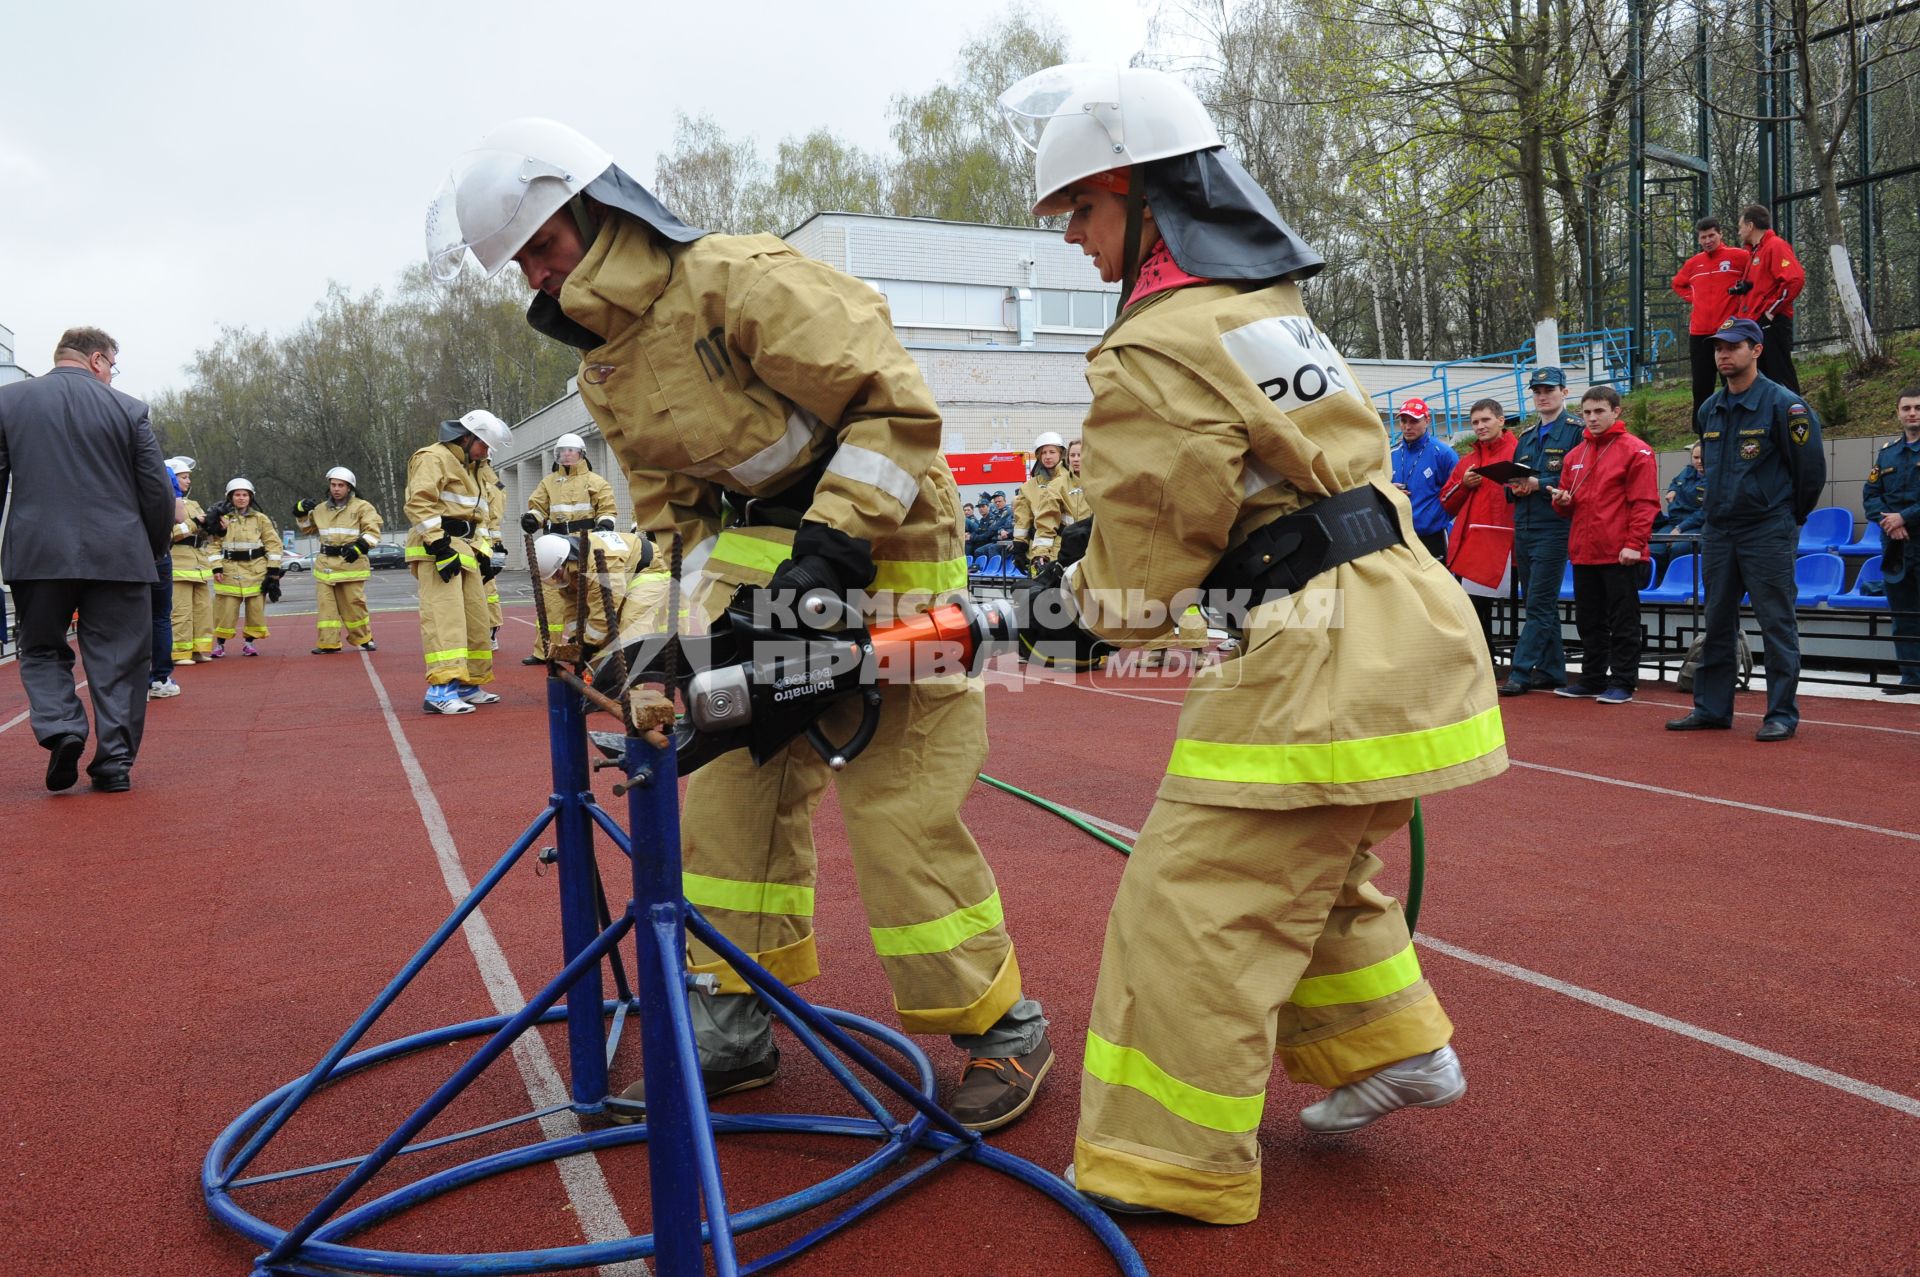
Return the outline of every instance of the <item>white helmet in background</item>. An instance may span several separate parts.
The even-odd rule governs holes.
[[[1062,436],[1056,431],[1046,431],[1037,436],[1034,442],[1033,449],[1036,454],[1044,447],[1052,446],[1064,449],[1065,445]]]
[[[579,435],[571,432],[562,435],[556,440],[555,447],[556,451],[570,448],[585,453],[585,442]]]
[[[1036,197],[1032,212],[1040,217],[1068,211],[1063,188],[1109,170],[1219,147],[1224,144],[1208,112],[1191,91],[1174,76],[1155,70],[1076,62],[1052,67],[1025,78],[999,96],[999,108],[1016,140],[1035,153]]]
[[[353,471],[343,466],[335,466],[327,472],[325,477],[329,482],[336,479],[344,481],[351,488],[357,490],[357,481]]]
[[[442,437],[452,434],[456,438],[461,434],[470,434],[489,446],[490,450],[503,450],[511,446],[512,438],[511,429],[495,415],[486,410],[472,410],[455,421],[442,422]]]
[[[542,580],[557,581],[562,580],[562,569],[572,557],[576,548],[573,538],[562,535],[549,533],[537,537],[534,544],[534,554],[537,573]]]
[[[549,119],[530,117],[510,121],[485,137],[476,148],[459,156],[426,218],[426,246],[433,277],[444,282],[457,278],[470,252],[488,278],[497,274],[524,247],[536,230],[613,164],[612,156],[574,129]]]
[[[256,495],[254,486],[247,478],[237,477],[229,481],[224,492],[229,497],[236,491],[243,490],[252,495]]]

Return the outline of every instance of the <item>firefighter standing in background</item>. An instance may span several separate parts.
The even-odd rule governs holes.
[[[254,506],[254,487],[248,479],[235,477],[227,486],[224,502],[212,512],[221,519],[222,533],[206,547],[213,574],[215,606],[213,658],[225,656],[225,643],[241,629],[241,609],[245,608],[243,656],[257,656],[255,641],[269,636],[264,602],[279,601],[283,540],[265,513]]]
[[[212,574],[204,548],[209,538],[205,510],[190,498],[195,461],[191,457],[177,456],[166,461],[182,493],[183,520],[171,529],[173,596],[171,657],[175,667],[211,660],[214,641]]]
[[[940,451],[941,418],[917,366],[900,345],[877,292],[770,236],[708,235],[681,222],[586,137],[548,120],[509,123],[463,157],[428,218],[429,251],[438,277],[456,276],[470,251],[489,275],[515,260],[538,295],[528,314],[533,327],[582,351],[580,394],[626,472],[640,528],[684,536],[695,605],[721,604],[741,586],[769,587],[772,605],[823,588],[882,617],[917,613],[967,587],[957,489]],[[993,875],[959,815],[986,753],[984,688],[960,676],[885,688],[873,743],[837,774],[802,740],[761,768],[736,750],[689,777],[682,834],[687,896],[721,930],[789,985],[815,977],[813,812],[830,782],[836,786],[871,936],[907,1031],[949,1034],[971,1057],[947,1107],[975,1130],[1002,1126],[1027,1110],[1053,1058],[1040,1005],[1026,998]],[[694,999],[695,1036],[709,1096],[766,1084],[778,1069],[769,1011],[732,970],[696,943],[693,969],[719,977],[721,995]],[[850,731],[861,708],[847,701],[819,721],[829,736]]]
[[[317,536],[318,545],[312,566],[317,608],[317,646],[311,650],[316,655],[341,651],[343,639],[369,652],[377,650],[371,634],[365,591],[371,568],[366,553],[379,542],[383,523],[373,506],[357,494],[357,481],[353,471],[338,465],[327,472],[328,495],[320,501],[302,497],[293,507],[297,530],[303,534]]]
[[[1091,506],[1087,501],[1081,476],[1081,465],[1084,452],[1083,440],[1075,439],[1067,445],[1067,467],[1059,479],[1063,528],[1091,517]]]
[[[1393,487],[1380,420],[1343,359],[1306,314],[1296,282],[1322,265],[1223,146],[1204,108],[1178,80],[1155,71],[1078,66],[1044,70],[1005,92],[1001,109],[1036,153],[1037,215],[1070,214],[1066,234],[1122,292],[1119,317],[1089,357],[1086,488],[1095,516],[1086,558],[1037,579],[1021,643],[1086,656],[1100,639],[1134,643],[1163,633],[1183,593],[1202,587],[1243,592],[1244,654],[1197,674],[1183,708],[1166,776],[1127,867],[1111,914],[1087,1039],[1074,1173],[1080,1189],[1116,1205],[1162,1209],[1217,1223],[1248,1222],[1260,1209],[1259,1127],[1276,1049],[1290,1079],[1333,1089],[1300,1115],[1311,1131],[1352,1131],[1401,1106],[1449,1104],[1466,1089],[1446,1016],[1421,972],[1400,907],[1370,884],[1380,865],[1370,849],[1408,824],[1415,798],[1499,773],[1506,764],[1498,707],[1473,615],[1457,586],[1416,541],[1408,499]]]
[[[609,598],[613,621],[617,624],[628,596],[629,578],[646,567],[652,549],[645,538],[596,529],[587,534],[589,556],[598,553],[605,563],[604,574],[591,558],[583,569],[589,573],[584,617],[574,608],[568,626],[553,637],[560,644],[580,643],[584,659],[592,659],[606,644],[616,625],[609,625]],[[582,569],[577,536],[543,534],[535,541],[536,571],[542,584],[573,599],[578,597],[578,577]]]
[[[1036,570],[1058,557],[1058,540],[1062,511],[1055,487],[1056,479],[1065,472],[1065,448],[1060,434],[1048,431],[1035,439],[1034,461],[1027,478],[1017,492],[1014,504],[1013,554],[1017,565],[1024,570]]]
[[[490,650],[498,651],[498,634],[503,620],[497,581],[507,563],[507,552],[501,529],[505,504],[505,488],[489,458],[482,458],[476,466],[476,475],[480,483],[482,503],[480,536],[487,544],[486,552],[489,558],[489,566],[483,574],[489,622]]]
[[[428,688],[422,707],[431,714],[461,714],[500,698],[485,687],[494,679],[484,572],[492,560],[479,548],[481,495],[478,463],[512,442],[510,429],[489,411],[475,410],[454,421],[441,422],[438,442],[414,452],[408,462],[405,511],[410,524],[405,554],[418,585],[420,622]]]
[[[578,434],[566,433],[556,441],[554,465],[529,498],[529,510],[522,517],[522,528],[529,533],[543,532],[568,536],[592,528],[612,532],[615,528],[616,504],[610,482],[593,471],[584,454],[584,442]],[[572,615],[573,597],[543,584],[548,633],[536,636],[535,651],[521,662],[528,665],[545,663],[549,641],[578,619]]]

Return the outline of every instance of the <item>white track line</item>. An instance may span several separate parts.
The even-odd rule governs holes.
[[[1906,841],[1920,842],[1920,833],[1889,828],[1839,818],[1739,801],[1569,769],[1522,761],[1509,757],[1513,767],[1699,802],[1785,818],[1878,834]],[[1030,684],[1068,688],[1151,703],[1179,706],[1182,702],[1098,688],[1084,684],[1053,680],[1028,678],[1020,681]]]
[[[4,723],[0,723],[0,732],[4,732],[29,718],[32,710],[28,709],[20,712]],[[88,686],[88,681],[83,679],[76,684],[76,692],[83,690]]]
[[[1612,1013],[1732,1053],[1912,1116],[1920,1117],[1920,1100],[1739,1040],[1504,961],[1476,953],[1420,932],[1417,940],[1425,947],[1527,984],[1542,988]],[[1060,804],[1064,810],[1124,838],[1138,840],[1139,831]]]
[[[471,882],[461,862],[443,812],[406,737],[371,658],[364,654],[360,657],[371,683],[451,897],[458,903],[471,892]],[[554,1162],[585,1237],[591,1242],[618,1240],[633,1236],[595,1158],[575,1156]],[[477,908],[467,917],[462,929],[496,1011],[505,1017],[524,1008],[526,999],[482,910]],[[512,1053],[530,1098],[536,1107],[568,1103],[570,1092],[538,1031],[529,1031],[513,1044]],[[574,1113],[564,1110],[539,1119],[548,1140],[578,1135],[581,1129]],[[599,1268],[604,1277],[641,1277],[649,1271],[640,1260]]]

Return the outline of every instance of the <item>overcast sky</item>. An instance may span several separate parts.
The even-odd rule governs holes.
[[[1007,8],[874,0],[660,4],[645,0],[535,6],[483,0],[420,6],[403,0],[296,5],[96,2],[80,7],[10,5],[5,73],[0,73],[0,324],[15,330],[17,363],[41,374],[62,329],[86,322],[106,328],[122,344],[120,387],[142,397],[185,382],[182,366],[226,324],[283,333],[300,322],[334,278],[357,292],[391,285],[402,268],[422,258],[423,213],[453,158],[496,124],[520,115],[548,115],[579,127],[644,181],[671,140],[675,112],[711,114],[730,135],[750,134],[767,156],[781,137],[824,126],[865,147],[886,147],[887,100],[951,77],[960,44],[992,27]],[[1146,22],[1138,0],[1033,0],[1059,20],[1080,59],[1125,62],[1143,42]]]

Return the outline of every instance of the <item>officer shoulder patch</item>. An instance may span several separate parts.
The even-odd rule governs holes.
[[[1867,481],[1871,483],[1879,480],[1882,472],[1879,466],[1875,464],[1870,470]]]
[[[1795,446],[1804,446],[1808,442],[1810,435],[1809,427],[1804,420],[1798,420],[1791,426],[1790,434]]]

